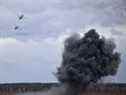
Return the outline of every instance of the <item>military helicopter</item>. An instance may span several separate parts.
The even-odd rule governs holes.
[[[15,26],[14,29],[15,30],[19,29],[19,26]]]
[[[22,20],[24,17],[24,15],[22,14],[19,16],[19,20]]]

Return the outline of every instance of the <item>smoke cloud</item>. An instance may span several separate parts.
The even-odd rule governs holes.
[[[72,95],[77,95],[78,91],[82,90],[81,89],[81,87],[85,87],[90,84],[93,83],[97,83],[98,81],[99,80],[106,76],[112,75],[112,76],[116,74],[120,63],[121,62],[120,58],[120,54],[114,50],[116,47],[116,46],[113,40],[104,38],[105,37],[100,37],[100,35],[94,30],[96,29],[90,29],[82,38],[78,36],[80,35],[75,34],[70,37],[66,39],[64,46],[64,50],[62,63],[61,67],[58,68],[57,76],[60,82],[64,84],[65,83],[66,83],[71,87],[75,87],[79,89],[73,90],[71,91],[76,91],[76,94],[69,94]]]

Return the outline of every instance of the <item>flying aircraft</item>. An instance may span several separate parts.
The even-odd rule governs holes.
[[[18,18],[19,21],[23,19],[24,17],[24,15],[22,13]],[[16,25],[15,27],[14,25],[14,30],[20,29],[18,28],[20,27]]]
[[[18,26],[16,26],[15,25],[14,30],[16,30],[20,27]]]
[[[25,17],[24,16],[23,14],[19,16],[19,20],[21,20]]]

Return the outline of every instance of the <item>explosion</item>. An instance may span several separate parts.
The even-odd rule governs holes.
[[[77,91],[73,94],[66,94],[69,95],[78,95],[78,91],[80,91],[82,87],[85,87],[92,83],[96,83],[102,78],[111,75],[115,75],[117,72],[119,65],[121,61],[120,58],[120,54],[114,50],[116,47],[115,42],[114,44],[113,40],[107,39],[103,37],[99,37],[101,36],[94,30],[96,29],[91,29],[82,37],[81,37],[77,34],[71,36],[65,40],[64,47],[63,58],[61,66],[58,68],[57,77],[59,81],[63,84],[67,84],[67,87],[70,88],[68,92],[75,91]],[[73,88],[77,88],[78,89],[73,89]]]

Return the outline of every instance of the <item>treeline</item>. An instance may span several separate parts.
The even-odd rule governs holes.
[[[34,92],[47,90],[51,88],[52,87],[57,87],[61,85],[57,83],[13,83],[11,84],[0,84],[0,93],[8,92],[9,93],[18,93],[22,92],[20,93],[27,92]],[[118,94],[121,95],[126,95],[126,89],[126,84],[122,84],[116,83],[118,84],[114,83],[113,84],[111,83],[107,84],[94,84],[87,87],[87,89],[84,89],[82,93],[84,94],[85,93],[125,93],[125,94]],[[93,95],[95,94],[90,94]]]
[[[35,91],[33,92],[37,91],[41,91],[50,89],[52,86],[57,86],[60,84],[56,83],[11,83],[13,84],[10,83],[8,84],[0,84],[0,92],[14,92],[18,93],[19,92],[28,92]]]

